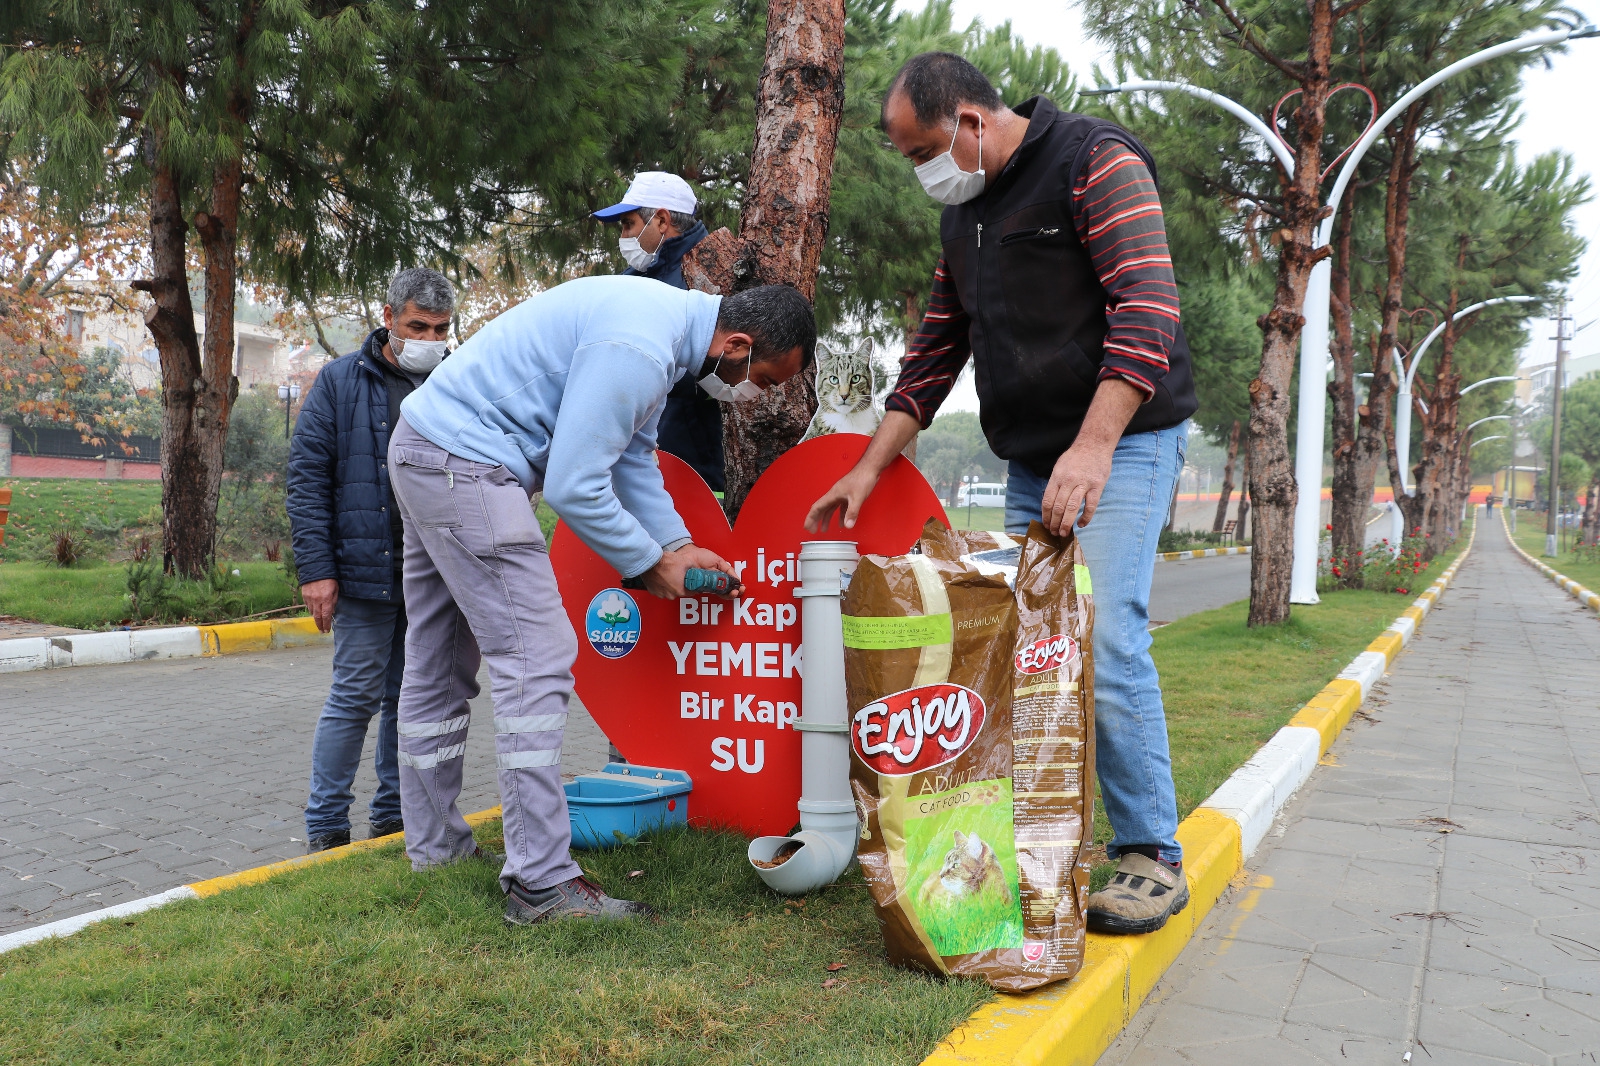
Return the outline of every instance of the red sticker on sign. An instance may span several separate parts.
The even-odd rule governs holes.
[[[851,739],[857,756],[877,773],[886,776],[906,776],[932,769],[954,760],[975,741],[985,718],[985,706],[980,694],[970,689],[946,682],[906,690],[882,698],[856,712],[851,723]]]
[[[1067,635],[1053,635],[1039,640],[1017,652],[1015,659],[1016,670],[1023,674],[1036,674],[1059,668],[1078,656],[1077,642]]]

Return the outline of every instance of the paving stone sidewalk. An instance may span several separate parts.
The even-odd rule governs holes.
[[[0,935],[302,853],[312,737],[331,677],[331,646],[242,655],[39,671],[0,677]],[[474,702],[461,807],[469,813],[497,805],[493,732],[486,674],[479,677],[484,695]],[[568,777],[597,769],[606,762],[607,741],[574,698],[563,747],[563,774]],[[371,763],[376,726],[370,729],[351,814],[357,838],[367,836],[366,811],[376,783]]]
[[[1600,621],[1511,552],[1497,515],[1481,523],[1474,552],[1386,681],[1286,812],[1280,825],[1101,1064],[1218,1064],[1224,1066],[1382,1063],[1478,1065],[1600,1062],[1600,706]]]

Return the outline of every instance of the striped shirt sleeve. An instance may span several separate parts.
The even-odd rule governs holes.
[[[901,371],[894,390],[885,401],[886,410],[903,412],[917,418],[923,429],[927,428],[963,370],[971,353],[969,334],[970,318],[961,304],[942,256],[935,272],[925,315],[901,365]]]
[[[1109,138],[1092,150],[1073,191],[1072,214],[1076,230],[1109,297],[1106,308],[1108,329],[1099,380],[1117,376],[1137,387],[1148,401],[1155,394],[1156,384],[1165,374],[1179,319],[1179,302],[1156,184],[1141,158],[1124,143]]]

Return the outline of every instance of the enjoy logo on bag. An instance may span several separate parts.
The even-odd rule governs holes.
[[[975,741],[985,719],[985,707],[982,697],[973,690],[951,683],[939,683],[906,690],[889,695],[856,711],[851,724],[851,740],[857,756],[880,775],[906,776],[934,768],[957,758]]]
[[[1071,637],[1059,634],[1043,638],[1019,650],[1015,658],[1016,671],[1023,674],[1037,674],[1058,668],[1076,658],[1078,653],[1077,644]]]

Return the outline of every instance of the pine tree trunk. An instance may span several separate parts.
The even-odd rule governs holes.
[[[226,440],[233,402],[237,398],[238,380],[235,371],[235,326],[237,270],[237,230],[242,187],[242,168],[237,160],[218,167],[213,176],[211,211],[197,212],[194,223],[204,251],[205,331],[203,342],[204,377],[207,389],[206,403],[196,412],[196,434],[206,475],[206,505],[214,526],[223,473]]]
[[[1239,420],[1235,420],[1232,425],[1229,437],[1228,447],[1223,479],[1213,524],[1212,533],[1221,533],[1226,522],[1226,516],[1234,487],[1234,468],[1240,445],[1241,424]],[[1241,540],[1240,531],[1236,530],[1236,536]]]
[[[1328,389],[1331,400],[1332,473],[1330,523],[1330,553],[1338,569],[1337,585],[1343,588],[1363,588],[1366,521],[1371,499],[1371,489],[1362,497],[1355,440],[1358,416],[1367,409],[1357,407],[1355,389],[1355,350],[1351,280],[1353,244],[1353,207],[1351,194],[1347,194],[1336,222],[1331,280],[1331,317],[1330,358],[1334,373]]]
[[[756,137],[737,240],[724,230],[708,236],[686,260],[685,275],[690,286],[727,294],[766,284],[790,284],[811,300],[828,224],[832,168],[844,99],[843,59],[845,18],[844,0],[769,0],[765,60],[758,91]],[[723,404],[725,511],[734,518],[759,474],[801,439],[814,413],[814,393],[807,373],[747,404]]]
[[[1261,321],[1264,338],[1258,377],[1249,385],[1249,494],[1255,513],[1252,535],[1252,577],[1248,625],[1278,624],[1289,619],[1293,551],[1293,516],[1298,498],[1293,459],[1289,449],[1288,424],[1293,402],[1291,382],[1296,363],[1305,293],[1311,270],[1329,251],[1313,248],[1314,232],[1322,211],[1319,182],[1326,103],[1331,86],[1330,61],[1334,40],[1335,16],[1333,0],[1310,0],[1306,54],[1298,63],[1301,94],[1292,118],[1297,140],[1295,176],[1284,191],[1279,260],[1273,306]],[[1320,494],[1320,480],[1305,490]]]
[[[1248,532],[1247,524],[1251,509],[1250,480],[1250,455],[1247,443],[1243,458],[1242,483],[1244,487],[1241,492],[1235,527],[1236,540],[1240,542],[1248,541],[1254,545],[1254,538]]]
[[[215,533],[215,503],[207,504],[207,475],[198,426],[208,394],[187,280],[187,231],[180,190],[171,168],[158,163],[153,169],[149,200],[152,278],[135,280],[132,287],[150,294],[154,301],[144,316],[157,345],[161,369],[163,410],[161,443],[164,571],[190,577],[203,577],[209,569]],[[150,133],[145,147],[147,158],[159,159],[159,138]]]
[[[1387,271],[1380,316],[1380,330],[1373,353],[1371,386],[1356,440],[1354,462],[1358,480],[1355,492],[1358,499],[1370,501],[1375,491],[1377,471],[1387,458],[1392,459],[1394,429],[1391,409],[1399,386],[1393,375],[1393,353],[1396,349],[1404,283],[1412,177],[1415,171],[1415,151],[1419,118],[1426,104],[1418,102],[1405,112],[1397,135],[1390,137],[1394,150],[1386,180],[1384,228]],[[1395,481],[1391,468],[1392,491],[1397,505],[1401,507],[1408,530],[1414,525],[1404,499],[1403,482]]]

